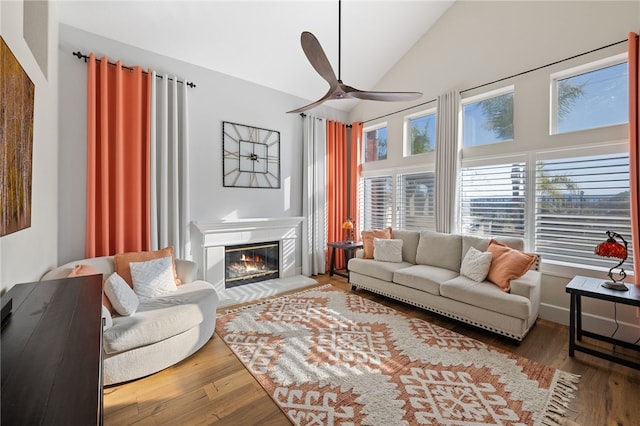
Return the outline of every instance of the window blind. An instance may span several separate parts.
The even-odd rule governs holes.
[[[393,222],[393,198],[392,180],[391,176],[378,176],[374,177],[366,177],[361,179],[360,201],[361,223],[360,229],[381,229],[392,226]]]
[[[435,230],[435,177],[433,172],[424,172],[398,175],[396,201],[397,199],[397,227],[400,229],[413,230]]]

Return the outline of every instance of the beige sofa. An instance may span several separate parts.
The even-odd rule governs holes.
[[[490,281],[477,282],[459,273],[462,261],[471,246],[484,253],[491,239],[469,235],[446,234],[428,231],[413,231],[393,230],[393,239],[402,239],[402,262],[387,262],[362,258],[362,249],[348,262],[349,280],[353,290],[362,289],[377,293],[520,341],[524,338],[537,319],[540,305],[541,277],[539,270],[540,257],[536,255],[536,261],[522,277],[511,280],[511,289],[506,293]],[[496,240],[507,246],[522,251],[524,246],[523,240],[518,238],[498,238]]]
[[[145,301],[141,300],[137,310],[132,316],[113,316],[113,326],[103,332],[103,384],[108,385],[132,380],[158,372],[192,355],[210,339],[214,332],[216,317],[216,310],[219,300],[217,292],[209,282],[195,280],[198,265],[191,261],[175,259],[177,275],[182,283],[174,293]],[[91,265],[102,273],[105,279],[114,272],[113,256],[107,256],[70,262],[46,273],[40,280],[49,280],[67,277],[76,264]]]

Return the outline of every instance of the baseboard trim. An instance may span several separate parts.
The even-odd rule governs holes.
[[[604,317],[588,313],[583,311],[582,318],[583,329],[610,337],[616,329],[616,321],[612,318]],[[544,303],[540,304],[539,318],[547,320],[568,326],[570,317],[568,308]],[[632,343],[636,341],[640,336],[640,324],[634,324],[624,321],[618,320],[618,329],[615,333],[615,338]]]

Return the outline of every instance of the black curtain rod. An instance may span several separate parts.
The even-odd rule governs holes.
[[[75,52],[73,52],[73,55],[77,57],[79,59],[83,59],[86,64],[87,60],[88,62],[89,56],[83,54],[79,51]],[[196,84],[192,82],[184,82],[180,80],[177,80],[178,83],[186,84],[188,86],[192,88],[196,88]],[[127,66],[122,65],[122,68],[132,71],[134,70],[134,68]],[[161,79],[164,77],[161,75],[156,74],[156,77]],[[108,62],[109,65],[113,65],[115,66],[116,64],[112,62]],[[147,72],[143,70],[142,73],[144,74],[148,74]],[[169,77],[168,78],[169,81],[173,81],[173,79]],[[101,59],[96,59],[97,62],[101,62]]]
[[[531,69],[512,75],[505,77],[486,83],[467,89],[463,90],[459,93],[463,93],[490,85],[529,73],[551,66],[573,59],[601,50],[623,43],[629,41],[626,39],[619,41],[578,54]],[[438,99],[432,99],[432,100],[386,114],[362,122],[365,123],[383,118],[402,112],[421,106],[428,104],[437,100]]]

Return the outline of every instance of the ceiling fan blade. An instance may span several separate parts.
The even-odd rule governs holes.
[[[364,100],[385,101],[410,101],[418,99],[423,96],[421,92],[391,92],[369,91],[363,91],[347,86],[345,91],[347,92],[347,97]]]
[[[300,113],[306,111],[315,107],[323,103],[327,100],[332,98],[332,95],[334,91],[334,90],[333,86],[323,97],[316,101],[312,103],[290,111],[287,111],[287,113]]]
[[[311,32],[305,31],[301,35],[301,42],[302,48],[308,60],[321,77],[325,79],[332,87],[338,83],[335,73],[318,40]]]

